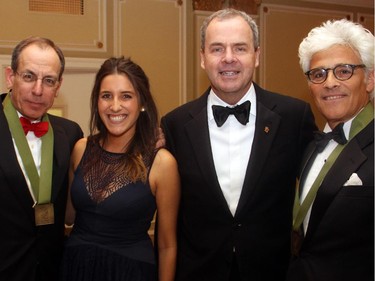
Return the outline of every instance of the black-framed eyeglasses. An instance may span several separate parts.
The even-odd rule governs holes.
[[[34,73],[30,72],[20,72],[22,73],[15,72],[24,82],[29,83],[34,83],[38,80],[40,79],[41,80],[43,85],[49,88],[54,88],[57,84],[60,81],[55,77],[51,76],[47,76],[40,78]]]
[[[320,84],[326,81],[328,74],[329,70],[332,70],[334,75],[338,80],[343,81],[350,79],[353,75],[355,69],[358,68],[363,68],[367,67],[363,64],[356,65],[352,64],[340,64],[338,65],[337,65],[333,68],[315,68],[308,71],[304,73],[311,82],[316,84]]]

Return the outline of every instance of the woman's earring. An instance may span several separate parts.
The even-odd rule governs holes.
[[[145,112],[145,108],[143,106],[140,111],[143,112]]]

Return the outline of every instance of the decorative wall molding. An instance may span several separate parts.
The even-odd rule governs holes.
[[[306,2],[322,3],[327,4],[335,4],[339,5],[352,6],[370,8],[374,8],[374,1],[372,0],[301,0],[299,1]]]
[[[8,92],[8,90],[6,86],[5,71],[5,70],[11,63],[11,56],[9,55],[0,55],[0,94],[3,93]]]
[[[323,20],[332,19],[346,18],[353,21],[354,14],[348,11],[330,10],[309,8],[267,4],[262,4],[260,10],[260,21],[259,25],[260,29],[260,44],[261,48],[260,67],[261,69],[259,77],[260,81],[259,82],[262,86],[267,88],[269,81],[278,79],[269,75],[268,65],[272,62],[268,64],[268,60],[272,61],[271,57],[275,54],[276,50],[280,48],[276,42],[272,42],[276,39],[274,35],[268,37],[269,34],[274,34],[273,30],[277,29],[281,30],[282,29],[286,30],[285,40],[282,42],[287,51],[293,48],[293,52],[289,55],[280,51],[278,55],[280,57],[297,58],[298,44],[295,46],[288,38],[288,32],[294,32],[292,38],[296,36],[295,32],[301,32],[301,40],[305,37],[311,28],[321,24]],[[285,65],[273,65],[274,68],[281,67],[288,67]],[[280,21],[276,23],[272,21]]]
[[[227,7],[236,9],[244,11],[249,14],[254,14],[252,15],[258,14],[258,8],[263,0],[194,0],[193,3],[193,9],[195,10],[208,11],[216,11]]]
[[[369,29],[374,35],[374,28],[375,30],[374,21],[374,14],[370,14],[358,13],[357,16],[357,21],[366,28]]]
[[[2,10],[7,12],[0,13],[3,22],[10,22],[11,28],[2,28],[0,31],[0,53],[2,49],[13,49],[16,44],[23,39],[32,35],[46,37],[51,39],[64,51],[102,53],[110,52],[109,48],[107,32],[109,28],[107,24],[108,4],[106,0],[101,0],[85,1],[85,11],[83,15],[75,15],[28,11],[28,5],[25,5],[24,0],[14,0],[10,1],[2,1]],[[59,40],[54,40],[57,32]]]
[[[173,108],[187,101],[187,89],[192,86],[188,85],[187,78],[188,65],[187,48],[191,44],[187,35],[188,28],[187,6],[192,5],[190,1],[162,0],[122,0],[115,4],[114,10],[117,15],[118,20],[114,27],[117,32],[117,50],[120,55],[130,56],[135,62],[139,63],[149,76],[156,102],[158,106],[159,112],[162,115],[169,111]]]
[[[224,0],[194,0],[193,3],[193,8],[194,10],[209,11],[215,11],[219,10],[223,7],[224,3]]]
[[[213,12],[209,11],[196,10],[194,13],[194,28],[193,32],[194,36],[194,51],[193,55],[194,61],[194,70],[193,68],[194,78],[193,76],[195,86],[194,91],[194,98],[199,97],[203,92],[210,84],[206,74],[201,67],[200,62],[200,47],[201,43],[200,36],[200,27],[205,18]]]
[[[262,0],[230,0],[229,3],[229,7],[236,9],[242,10],[251,15],[257,15],[258,13],[258,9],[262,2]]]

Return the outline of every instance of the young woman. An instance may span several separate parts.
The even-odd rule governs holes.
[[[176,238],[176,225],[180,193],[179,178],[176,161],[166,149],[157,148],[158,132],[158,113],[150,91],[149,81],[142,68],[127,58],[109,58],[103,64],[97,74],[91,97],[90,137],[79,140],[73,151],[70,173],[70,194],[67,206],[66,223],[74,226],[66,245],[62,270],[63,280],[90,280],[107,281],[111,280],[148,281],[152,280],[169,281],[174,280],[177,247]],[[152,242],[147,232],[156,210],[158,214],[157,235],[158,267],[157,265]]]

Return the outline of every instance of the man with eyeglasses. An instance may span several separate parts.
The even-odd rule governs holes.
[[[327,122],[323,131],[316,134],[316,143],[311,143],[306,152],[294,209],[293,234],[293,258],[290,264],[287,281],[309,280],[314,281],[337,280],[344,281],[355,280],[374,281],[374,114],[373,103],[374,81],[374,36],[360,25],[344,19],[336,21],[327,21],[322,26],[314,28],[302,42],[299,48],[300,64],[307,77],[309,88],[315,103]]]
[[[11,66],[5,69],[6,82],[9,93],[1,95],[0,112],[0,226],[0,280],[23,281],[51,281],[58,280],[59,265],[63,247],[64,235],[64,220],[67,194],[68,180],[67,175],[71,151],[76,141],[84,135],[78,124],[63,118],[47,114],[48,109],[52,106],[55,98],[61,85],[65,62],[62,51],[50,39],[35,37],[30,37],[20,42],[13,51],[12,55]]]

